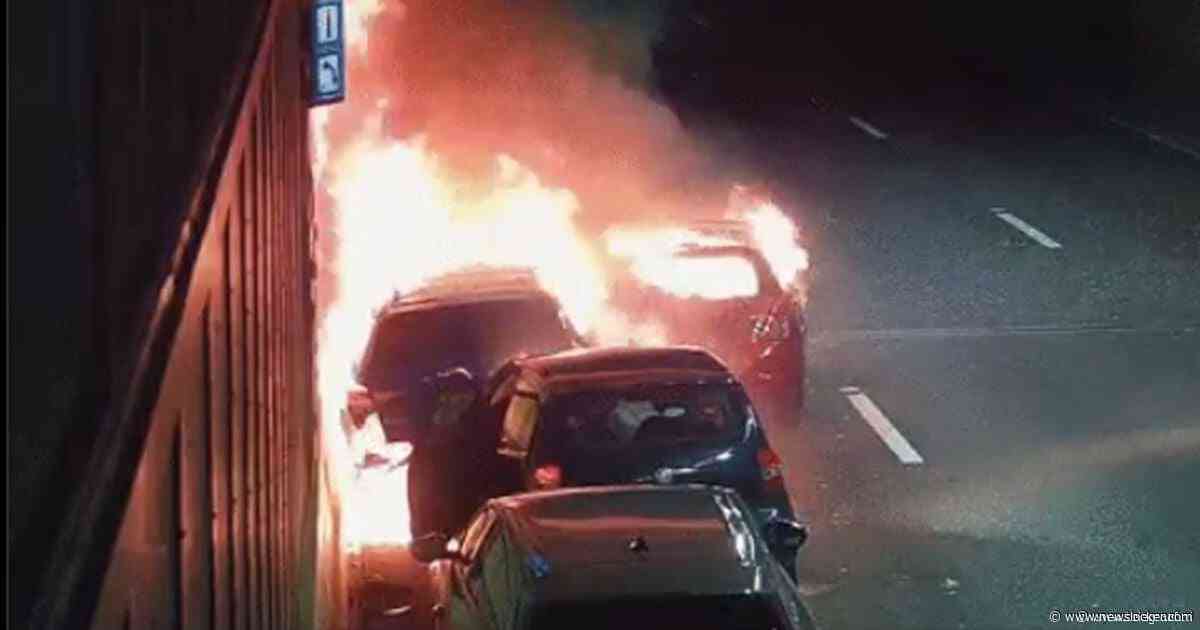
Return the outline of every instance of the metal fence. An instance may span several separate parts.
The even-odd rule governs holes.
[[[54,538],[31,619],[35,627],[152,628],[286,628],[311,626],[316,549],[316,415],[313,368],[312,237],[312,184],[308,155],[303,2],[226,0],[210,3],[106,3],[98,13],[96,124],[100,314],[99,327],[111,352],[102,364],[112,407],[98,411],[87,450],[65,502],[63,525]]]

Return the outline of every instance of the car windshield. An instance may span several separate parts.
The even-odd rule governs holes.
[[[545,606],[535,612],[530,630],[557,630],[567,628],[574,630],[608,630],[614,628],[685,628],[689,630],[783,630],[789,627],[781,618],[777,608],[769,597],[761,595],[727,595],[723,596],[672,596],[557,603]]]
[[[543,438],[547,446],[558,449],[575,450],[630,448],[688,443],[726,442],[737,438],[747,422],[746,408],[734,388],[725,384],[687,384],[683,385],[663,385],[577,392],[555,397],[546,408]]]
[[[514,355],[522,353],[538,354],[562,350],[572,346],[574,337],[555,302],[548,299],[509,299],[451,305],[392,315],[380,321],[374,333],[374,346],[359,369],[360,382],[370,388],[399,388],[409,386],[420,379],[444,369],[463,366],[483,376]]]

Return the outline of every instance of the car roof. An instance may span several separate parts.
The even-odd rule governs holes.
[[[677,369],[703,371],[723,374],[728,372],[726,366],[707,350],[699,347],[679,345],[650,347],[620,346],[577,349],[520,360],[520,364],[546,378],[604,372],[633,371],[643,369]]]
[[[532,299],[557,300],[541,286],[532,270],[518,267],[504,267],[472,266],[436,276],[428,280],[415,290],[396,294],[376,315],[381,318],[400,313],[405,313],[458,304],[492,301]]]
[[[749,224],[744,221],[735,219],[720,219],[718,220],[697,220],[688,223],[687,228],[706,237],[726,239],[734,243],[747,246],[753,244],[753,237]]]
[[[727,367],[715,356],[703,348],[690,346],[663,346],[659,347],[611,347],[575,349],[557,353],[520,359],[515,362],[542,387],[542,394],[555,395],[577,390],[599,387],[623,387],[639,385],[674,384],[732,383],[736,380]]]
[[[718,487],[687,485],[631,485],[574,488],[521,494],[492,500],[490,504],[506,513],[517,545],[531,560],[535,558],[549,570],[536,587],[541,601],[599,599],[668,593],[707,595],[765,592],[764,563],[768,553],[752,530],[753,517],[733,490]],[[640,543],[641,551],[630,547]]]

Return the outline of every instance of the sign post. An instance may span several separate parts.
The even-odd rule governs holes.
[[[345,61],[344,8],[342,0],[314,0],[310,17],[310,31],[312,35],[312,92],[310,106],[326,105],[343,101],[345,97]]]

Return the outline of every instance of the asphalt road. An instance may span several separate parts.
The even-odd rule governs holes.
[[[1025,103],[978,103],[986,94],[944,94],[857,111],[796,109],[780,119],[739,130],[734,142],[773,175],[777,191],[804,225],[812,258],[810,408],[790,426],[770,428],[785,461],[797,509],[810,519],[814,530],[802,562],[800,585],[818,622],[825,628],[1052,628],[1051,611],[1192,611],[1200,628],[1200,178],[1200,161],[1093,118]]]

